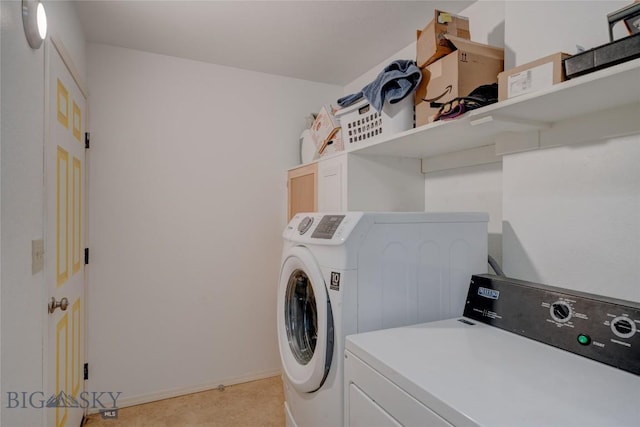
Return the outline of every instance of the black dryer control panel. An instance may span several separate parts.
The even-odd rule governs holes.
[[[471,280],[464,312],[464,316],[591,359],[607,364],[640,376],[640,304],[601,296],[498,276],[488,275],[474,275]]]

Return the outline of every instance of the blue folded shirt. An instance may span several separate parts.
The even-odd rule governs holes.
[[[400,101],[414,91],[421,81],[422,75],[421,71],[413,60],[395,60],[385,67],[375,80],[364,87],[360,92],[345,96],[337,100],[338,105],[342,107],[346,107],[365,97],[376,111],[381,111],[384,104],[387,101],[392,104]]]

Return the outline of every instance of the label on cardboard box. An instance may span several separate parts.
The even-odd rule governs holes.
[[[548,62],[546,63],[512,75],[508,76],[507,85],[507,98],[510,98],[550,87],[553,85],[553,62]]]

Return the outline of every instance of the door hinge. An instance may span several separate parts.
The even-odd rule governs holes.
[[[83,376],[84,380],[88,380],[89,374],[89,370],[88,363],[84,363],[83,370],[84,374]]]
[[[84,251],[84,264],[87,265],[89,264],[89,248],[85,248]]]
[[[85,149],[89,149],[90,147],[90,134],[89,132],[85,132]]]

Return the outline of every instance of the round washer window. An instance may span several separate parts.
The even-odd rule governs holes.
[[[316,300],[310,279],[304,271],[297,269],[292,272],[289,278],[285,295],[285,323],[289,344],[293,354],[298,363],[305,365],[312,359],[315,350],[318,330],[317,317],[317,309]]]

